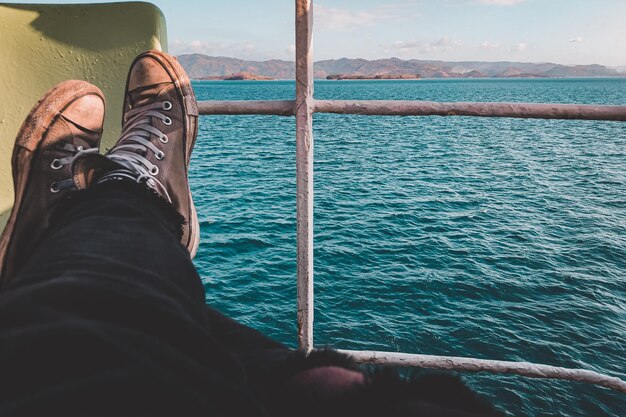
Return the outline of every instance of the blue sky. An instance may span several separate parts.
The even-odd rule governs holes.
[[[421,59],[544,62],[548,61],[566,64],[582,64],[597,63],[610,66],[626,66],[626,0],[315,0],[314,53],[316,60],[346,57],[371,59],[392,57]],[[177,54],[194,52],[256,60],[276,59],[293,59],[294,29],[294,0],[267,0],[260,2],[245,0],[154,0],[167,17],[170,52]]]

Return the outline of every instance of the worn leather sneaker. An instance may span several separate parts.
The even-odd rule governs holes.
[[[13,209],[0,239],[0,286],[4,288],[26,262],[48,226],[52,212],[61,199],[69,192],[76,189],[72,169],[74,162],[84,154],[97,153],[102,131],[105,109],[104,96],[98,88],[84,81],[71,80],[59,84],[45,94],[43,98],[35,105],[20,128],[15,142],[12,159],[12,170],[15,196]]]
[[[196,140],[198,125],[198,112],[196,99],[189,78],[182,67],[174,57],[160,51],[152,50],[140,54],[131,65],[127,81],[123,115],[123,124],[121,136],[117,143],[106,155],[109,160],[118,164],[119,168],[110,171],[97,179],[98,183],[120,179],[126,179],[144,183],[172,205],[185,219],[181,242],[188,250],[192,258],[196,255],[199,243],[199,224],[188,182],[188,169],[191,153]]]

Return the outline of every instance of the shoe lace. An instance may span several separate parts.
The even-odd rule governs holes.
[[[133,173],[133,178],[138,182],[144,182],[163,196],[170,202],[172,201],[163,183],[156,177],[159,172],[159,167],[148,160],[146,156],[148,152],[152,152],[157,160],[165,159],[165,153],[150,140],[152,135],[156,136],[161,144],[168,144],[168,136],[152,125],[152,116],[160,119],[163,124],[168,126],[172,124],[172,119],[161,112],[171,110],[172,104],[168,101],[147,104],[130,110],[125,115],[125,121],[121,136],[116,146],[107,153],[107,158],[117,163]]]
[[[51,168],[55,170],[61,169],[68,165],[73,165],[74,161],[87,154],[98,153],[98,147],[85,149],[82,145],[76,145],[72,143],[64,142],[59,142],[58,149],[71,153],[68,156],[54,159],[51,163]],[[57,193],[63,190],[71,188],[75,188],[74,179],[70,177],[62,180],[53,182],[50,187],[50,191],[53,193]]]

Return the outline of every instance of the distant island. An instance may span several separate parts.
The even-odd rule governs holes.
[[[200,80],[225,80],[229,81],[246,80],[274,80],[274,78],[272,77],[260,75],[244,71],[239,72],[227,75],[223,75],[209,76],[198,78]]]
[[[570,66],[552,63],[529,63],[504,61],[496,62],[467,61],[455,62],[392,58],[371,60],[343,58],[339,59],[317,61],[314,65],[314,77],[320,79],[404,79],[445,78],[556,78],[585,77],[626,77],[626,67],[611,68],[596,64]],[[178,56],[178,60],[192,79],[238,80],[281,79],[295,79],[295,65],[293,61],[278,60],[258,61],[248,61],[234,58],[209,56],[201,54],[184,54]]]

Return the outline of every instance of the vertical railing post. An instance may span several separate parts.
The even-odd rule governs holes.
[[[308,352],[313,349],[313,212],[313,145],[312,124],[313,102],[313,63],[311,46],[313,17],[312,0],[296,0],[296,100],[295,104],[296,128],[296,163],[297,185],[297,253],[298,344],[299,348]]]

